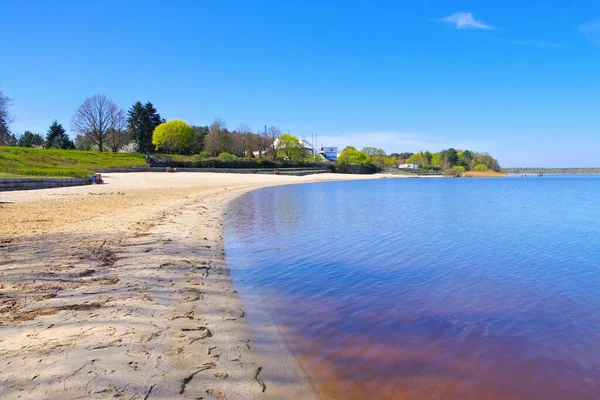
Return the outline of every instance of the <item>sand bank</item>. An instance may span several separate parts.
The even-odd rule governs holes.
[[[226,265],[222,239],[222,217],[229,202],[241,194],[260,187],[326,180],[378,178],[382,176],[358,176],[325,174],[302,177],[197,173],[105,174],[106,185],[0,193],[0,397],[48,399],[101,398],[149,399],[184,398],[224,399],[255,398],[318,398],[300,364],[288,354],[278,370],[268,370],[255,350],[254,341]]]

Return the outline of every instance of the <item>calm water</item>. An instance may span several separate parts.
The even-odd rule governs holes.
[[[600,176],[546,176],[542,178],[464,179],[390,179],[374,181],[333,182],[270,188],[254,191],[231,204],[226,221],[226,252],[237,287],[261,297],[318,388],[331,398],[472,399],[600,399]]]

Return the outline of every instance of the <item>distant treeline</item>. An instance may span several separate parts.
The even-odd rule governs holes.
[[[506,173],[525,174],[535,173],[556,174],[600,174],[600,168],[536,168],[529,167],[525,168],[502,168],[502,172]]]

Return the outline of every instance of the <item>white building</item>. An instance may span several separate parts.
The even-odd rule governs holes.
[[[331,161],[337,161],[338,153],[338,148],[336,147],[320,147],[319,152],[319,154],[323,155],[325,158]]]
[[[402,169],[419,169],[419,166],[416,164],[401,164],[397,166],[399,167],[397,168]]]

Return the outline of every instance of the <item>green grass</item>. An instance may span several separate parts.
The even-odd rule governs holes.
[[[45,177],[89,177],[96,170],[112,168],[121,168],[142,167],[146,166],[145,155],[136,153],[116,153],[72,150],[42,149],[13,147],[0,147],[0,177],[22,177],[26,176]]]

